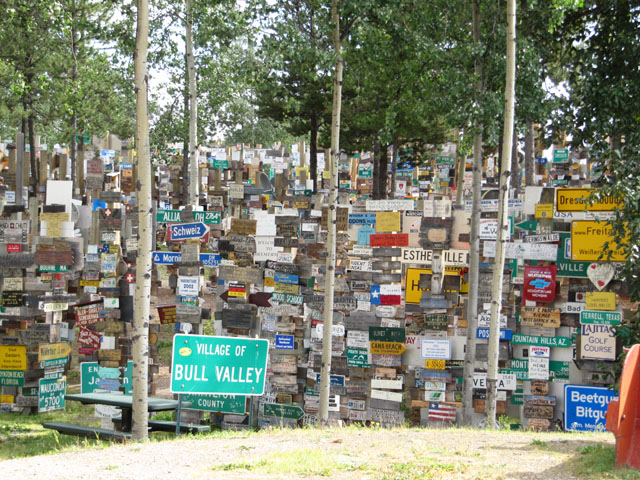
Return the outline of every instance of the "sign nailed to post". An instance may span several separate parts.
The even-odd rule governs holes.
[[[174,393],[186,393],[260,395],[264,394],[264,388],[269,342],[265,339],[255,339],[178,334],[174,336],[170,389]]]

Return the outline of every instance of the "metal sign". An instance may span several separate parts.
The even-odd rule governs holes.
[[[580,324],[597,324],[613,326],[620,324],[622,321],[622,314],[619,312],[595,311],[585,310],[580,311]]]
[[[269,416],[299,420],[304,416],[304,412],[302,408],[298,406],[294,405],[289,405],[270,403],[264,403],[264,415]]]
[[[246,397],[243,395],[211,395],[189,394],[185,394],[182,401],[192,403],[189,407],[190,410],[198,410],[234,414],[244,414],[246,410]]]
[[[617,245],[614,238],[612,227],[603,222],[592,221],[588,220],[578,220],[572,221],[571,228],[571,259],[579,261],[603,261],[622,262],[626,261],[626,257],[621,250],[621,245]],[[604,243],[609,243],[608,252],[604,252]],[[610,251],[612,256],[607,256]]]
[[[193,223],[177,224],[168,227],[171,242],[172,241],[184,240],[191,238],[201,238],[209,232],[208,227],[204,223],[198,222]]]
[[[40,412],[46,412],[65,408],[66,381],[66,377],[58,378],[43,378],[39,379],[38,410]]]
[[[198,393],[260,395],[264,394],[264,389],[269,342],[265,339],[255,339],[178,334],[174,336],[170,389],[172,393]]]
[[[84,362],[80,364],[80,382],[82,394],[91,393],[97,390],[108,389],[109,384],[113,384],[117,388],[124,387],[124,394],[132,394],[133,361],[128,361],[123,373],[122,370],[123,367],[111,368],[100,367],[99,362]]]
[[[558,188],[556,191],[556,210],[559,212],[569,212],[596,211],[614,211],[622,206],[622,202],[618,201],[611,196],[604,197],[589,203],[588,199],[595,189],[589,188]]]
[[[606,418],[606,414],[609,402],[616,397],[615,391],[607,388],[590,386],[576,385],[565,385],[564,400],[565,398],[564,411],[564,420],[565,430],[570,431],[605,431]]]

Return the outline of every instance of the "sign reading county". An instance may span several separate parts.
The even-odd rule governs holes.
[[[602,387],[574,385],[565,385],[565,416],[564,423],[566,431],[605,431],[606,417],[607,408],[610,401],[616,397],[615,391]]]
[[[183,402],[191,402],[189,409],[194,410],[213,411],[213,412],[237,414],[244,414],[246,407],[246,397],[241,395],[209,395],[187,394],[183,396]]]
[[[174,336],[170,389],[174,393],[232,394],[249,395],[263,395],[269,343],[267,339],[254,339],[178,334]]]

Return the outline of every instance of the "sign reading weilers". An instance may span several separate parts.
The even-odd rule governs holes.
[[[174,337],[170,389],[174,393],[230,394],[253,395],[263,395],[264,389],[269,341],[265,339],[256,339],[177,334]]]

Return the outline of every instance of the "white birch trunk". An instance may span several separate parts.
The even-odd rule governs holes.
[[[134,303],[133,336],[133,372],[132,385],[133,391],[132,438],[136,441],[147,441],[148,435],[148,335],[151,281],[152,219],[151,186],[151,170],[149,136],[147,59],[149,24],[149,7],[148,0],[138,0],[136,42],[134,58],[134,67],[136,98],[136,137],[138,180],[136,187],[138,207],[139,233],[138,252],[136,262],[136,281]]]
[[[186,11],[185,34],[189,106],[189,175],[188,196],[189,204],[193,206],[199,205],[199,174],[198,163],[199,159],[197,139],[197,88],[195,63],[193,41],[193,0],[185,0]]]
[[[327,226],[328,230],[327,241],[327,250],[328,254],[326,262],[325,286],[324,322],[322,360],[320,384],[319,418],[321,426],[328,426],[328,405],[329,401],[332,339],[333,312],[335,277],[336,253],[336,216],[338,185],[338,176],[337,167],[340,153],[339,144],[341,109],[341,99],[343,68],[343,62],[341,50],[341,41],[339,27],[338,0],[332,0],[331,14],[334,25],[333,41],[336,57],[336,66],[334,80],[331,138],[330,181],[330,189]]]
[[[467,337],[463,375],[464,383],[462,421],[464,426],[472,426],[473,414],[473,378],[475,363],[479,272],[479,253],[480,249],[479,232],[480,206],[483,162],[482,149],[483,136],[482,132],[483,124],[477,119],[474,126],[475,132],[473,150],[472,212],[471,217],[470,240],[469,291],[468,295],[466,316],[467,324]],[[475,64],[475,72],[476,78],[474,86],[476,103],[481,102],[481,95],[483,88],[483,57],[479,54]],[[479,44],[481,40],[480,29],[480,17],[479,0],[474,0],[472,14],[474,43]]]
[[[515,107],[515,62],[516,32],[515,28],[516,14],[515,0],[507,0],[506,68],[505,105],[501,171],[499,194],[498,227],[496,245],[496,254],[492,279],[492,291],[491,314],[487,380],[486,423],[488,428],[496,428],[496,389],[498,369],[499,345],[499,321],[502,305],[502,286],[504,274],[504,267],[506,243],[506,234],[508,227],[508,197],[511,172],[509,171],[511,163]]]

